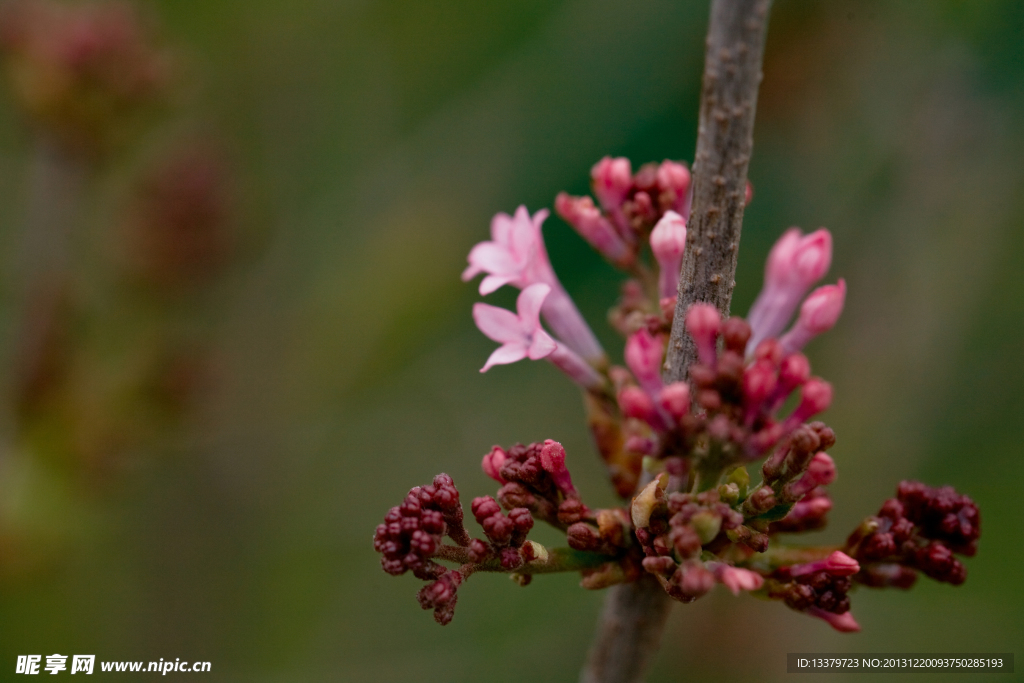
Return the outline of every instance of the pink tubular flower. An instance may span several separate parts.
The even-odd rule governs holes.
[[[659,265],[659,287],[661,298],[677,296],[681,265],[686,243],[686,226],[684,218],[674,211],[667,211],[652,230],[650,237],[650,243],[652,251]]]
[[[556,487],[568,498],[579,498],[579,495],[572,482],[570,474],[565,464],[566,453],[564,448],[560,443],[547,438],[541,450],[540,459],[542,468],[551,475]]]
[[[822,619],[839,632],[859,632],[861,628],[850,611],[841,614],[837,614],[820,609],[816,607],[810,607],[807,611],[808,614]]]
[[[483,457],[481,465],[484,472],[490,478],[503,485],[508,482],[500,475],[501,467],[507,459],[507,453],[499,446],[495,445],[490,452]]]
[[[661,393],[663,386],[661,378],[661,370],[664,353],[664,344],[661,339],[652,335],[645,327],[627,338],[624,355],[626,363],[646,393],[653,399]]]
[[[764,285],[747,318],[752,328],[752,334],[747,347],[748,356],[764,339],[776,337],[781,333],[810,287],[824,276],[830,266],[832,253],[832,239],[829,231],[823,228],[802,237],[798,228],[792,228],[784,233],[772,249],[767,260]]]
[[[562,191],[555,199],[555,211],[579,233],[591,246],[613,263],[621,267],[630,265],[635,257],[634,253],[618,233],[615,228],[594,204],[590,197],[574,197]]]
[[[481,371],[485,372],[495,365],[514,363],[527,357],[533,360],[546,358],[576,382],[586,389],[597,389],[603,385],[603,379],[595,370],[571,350],[558,343],[547,334],[540,325],[539,316],[541,308],[551,289],[548,285],[538,283],[524,288],[517,299],[517,314],[488,304],[478,303],[473,306],[473,317],[479,329],[492,340],[502,344],[488,359]]]
[[[502,344],[488,359],[481,372],[485,372],[495,364],[509,364],[528,357],[534,361],[549,356],[555,349],[557,344],[541,327],[539,317],[541,307],[544,300],[550,292],[550,286],[543,284],[536,284],[523,289],[517,299],[518,316],[504,309],[480,303],[475,304],[473,308],[473,317],[479,329],[489,338]]]
[[[846,291],[845,280],[839,279],[837,284],[820,287],[810,294],[801,306],[797,321],[789,331],[779,339],[783,349],[789,354],[801,349],[814,337],[832,328],[838,320],[844,306]]]
[[[533,284],[542,283],[550,286],[550,295],[546,298],[541,312],[556,336],[573,350],[589,361],[598,362],[604,358],[604,352],[593,333],[571,299],[558,280],[550,264],[541,233],[541,225],[548,215],[547,210],[540,210],[531,218],[525,206],[520,206],[513,217],[503,213],[496,214],[491,225],[492,241],[477,243],[468,255],[469,265],[461,275],[464,282],[481,273],[489,273],[480,283],[480,293],[486,295],[507,284],[523,289]]]
[[[700,362],[710,367],[715,367],[717,355],[716,345],[718,333],[721,321],[721,317],[718,311],[714,306],[704,303],[697,303],[692,305],[686,314],[685,325],[696,345]]]
[[[726,586],[734,595],[739,595],[741,590],[750,591],[761,589],[764,581],[763,577],[755,572],[746,569],[733,567],[724,563],[710,562],[706,565],[714,573],[716,580]]]

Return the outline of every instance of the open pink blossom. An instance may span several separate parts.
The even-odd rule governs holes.
[[[461,275],[465,282],[482,273],[487,273],[480,285],[480,293],[486,295],[507,284],[523,289],[538,283],[549,285],[550,291],[540,312],[559,340],[589,361],[600,364],[604,358],[604,352],[592,331],[557,278],[551,266],[542,237],[541,226],[548,215],[546,210],[537,211],[531,218],[525,206],[520,206],[513,217],[503,213],[496,214],[491,223],[492,240],[475,244],[468,256],[469,265]]]
[[[495,365],[508,364],[527,358],[534,360],[546,358],[583,388],[596,390],[603,386],[604,380],[593,368],[569,348],[557,342],[542,329],[540,322],[540,310],[551,290],[547,284],[538,283],[524,288],[518,297],[516,314],[501,308],[481,303],[474,304],[473,317],[479,329],[492,340],[503,344],[488,359],[481,371],[485,372]]]
[[[489,274],[480,282],[479,292],[484,296],[509,283],[522,289],[539,281],[550,285],[554,277],[541,234],[541,226],[549,212],[544,209],[537,211],[531,218],[525,206],[519,206],[513,217],[503,213],[496,214],[492,220],[491,227],[492,240],[479,243],[473,247],[468,256],[469,265],[462,274],[463,281],[467,281],[481,273]]]
[[[553,353],[557,346],[556,342],[544,331],[540,324],[540,310],[544,300],[550,292],[550,287],[545,284],[536,284],[523,289],[517,299],[517,307],[518,315],[504,309],[479,302],[473,306],[473,317],[479,329],[492,340],[503,345],[493,352],[481,370],[484,373],[494,365],[513,363],[528,357],[532,360],[542,359]]]

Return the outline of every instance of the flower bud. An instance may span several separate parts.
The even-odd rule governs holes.
[[[696,303],[690,307],[686,315],[685,322],[686,327],[697,347],[699,358],[702,364],[713,368],[716,363],[717,354],[716,349],[716,343],[719,327],[721,323],[721,317],[717,309],[713,305],[702,303]]]
[[[677,295],[682,260],[685,250],[687,233],[685,219],[674,211],[667,211],[655,226],[650,235],[650,243],[653,254],[659,265],[659,289],[661,297],[671,297]]]
[[[484,472],[487,476],[503,485],[508,482],[500,475],[501,467],[507,458],[506,452],[499,446],[495,445],[490,452],[483,457],[481,465]]]
[[[594,165],[591,171],[594,193],[603,207],[608,210],[618,209],[626,198],[633,187],[633,179],[630,161],[624,157],[614,158],[607,156]]]
[[[659,398],[659,403],[677,422],[690,413],[691,402],[689,386],[684,382],[675,382],[664,387],[661,392]]]

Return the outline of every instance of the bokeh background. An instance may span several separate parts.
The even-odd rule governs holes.
[[[469,247],[484,238],[493,212],[550,207],[558,190],[586,193],[590,165],[606,153],[643,161],[693,158],[707,1],[229,0],[159,0],[140,7],[176,66],[168,97],[80,179],[60,305],[27,298],[26,245],[38,205],[41,134],[8,84],[0,97],[0,336],[4,390],[0,464],[0,679],[11,678],[16,654],[95,653],[100,660],[208,659],[214,671],[196,679],[234,681],[570,681],[583,661],[603,595],[579,589],[574,575],[545,576],[523,590],[500,576],[475,576],[463,589],[454,623],[441,629],[415,603],[416,580],[383,574],[369,539],[381,516],[411,487],[447,470],[467,497],[493,491],[478,462],[492,444],[559,438],[586,499],[613,502],[585,428],[578,393],[546,364],[520,364],[477,373],[492,346],[470,322],[476,288],[458,280]],[[826,418],[838,433],[836,505],[822,541],[838,541],[907,477],[956,486],[978,500],[984,519],[980,551],[959,589],[922,580],[912,592],[859,590],[853,601],[863,632],[847,636],[781,606],[719,591],[693,605],[675,607],[651,681],[784,680],[786,652],[1007,652],[1024,642],[1020,483],[1024,472],[1024,6],[1014,1],[776,1],[771,20],[750,175],[756,195],[746,214],[734,310],[743,314],[758,292],[765,253],[785,227],[829,227],[836,240],[832,272],[849,283],[848,306],[837,328],[808,349],[816,371],[833,382],[838,396]],[[146,168],[198,145],[200,159],[169,178],[200,176],[198,194],[212,205],[197,230],[223,231],[176,261],[175,238],[147,250],[123,228],[145,209]],[[555,269],[608,348],[622,349],[603,320],[617,293],[618,276],[556,217],[544,227]],[[58,398],[26,418],[24,376],[40,315],[50,321]],[[140,284],[133,254],[153,268],[185,262],[185,286]],[[213,253],[216,273],[188,271],[189,255]]]

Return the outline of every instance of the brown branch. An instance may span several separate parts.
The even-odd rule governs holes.
[[[694,343],[685,332],[683,322],[687,311],[694,302],[706,302],[715,305],[724,316],[728,316],[733,290],[744,207],[748,165],[752,151],[752,137],[770,0],[713,0],[708,34],[697,144],[693,167],[693,205],[687,228],[687,247],[682,266],[679,291],[666,361],[666,379],[673,382],[684,379],[689,365],[696,359]]]
[[[693,201],[676,310],[666,360],[665,381],[681,381],[696,357],[694,343],[684,332],[683,320],[690,305],[698,300],[712,303],[726,316],[729,312],[736,268],[758,87],[762,77],[761,70],[770,0],[713,0],[711,5],[697,143],[693,169]],[[645,575],[640,581],[610,588],[581,679],[581,683],[636,683],[642,680],[651,657],[657,650],[671,602],[654,578]]]

